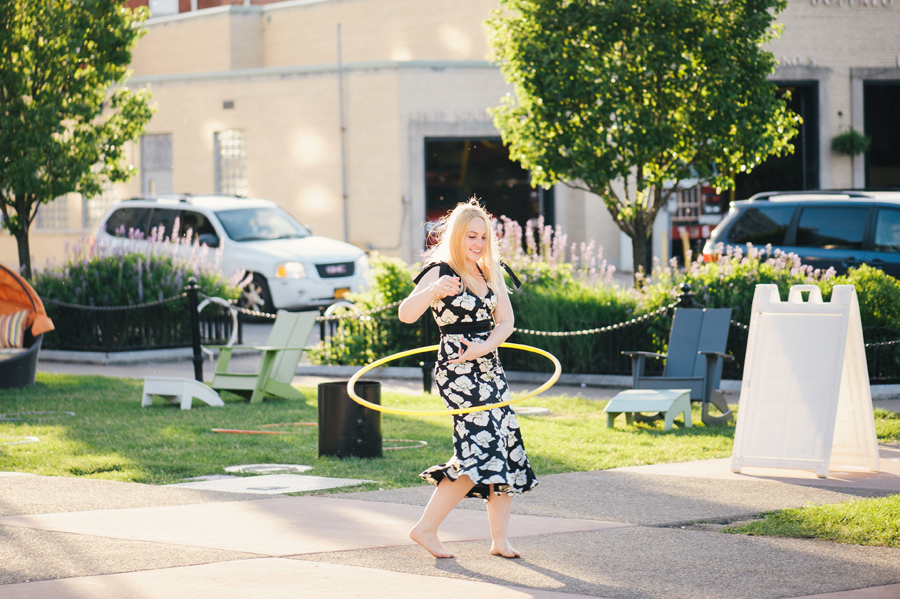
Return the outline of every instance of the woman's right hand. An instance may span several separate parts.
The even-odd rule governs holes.
[[[461,283],[459,277],[455,277],[450,275],[444,275],[428,287],[435,299],[439,299],[457,295],[461,288]]]
[[[446,275],[436,279],[429,283],[427,278],[420,281],[414,290],[401,304],[398,311],[400,321],[411,325],[436,301],[449,296],[456,295],[461,289],[460,278]],[[425,277],[433,277],[437,274],[428,273]]]

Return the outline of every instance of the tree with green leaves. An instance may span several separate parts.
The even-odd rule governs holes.
[[[0,54],[4,58],[0,75],[0,209],[4,226],[16,237],[20,266],[26,279],[31,277],[29,230],[41,205],[67,193],[78,192],[88,197],[98,195],[106,184],[128,180],[134,173],[134,167],[127,162],[124,144],[139,137],[152,114],[149,92],[132,92],[124,86],[133,48],[144,31],[139,25],[148,15],[144,8],[133,11],[122,6],[121,0],[0,0]]]
[[[509,148],[511,157],[531,172],[533,185],[547,187],[558,182],[594,193],[602,199],[620,229],[632,239],[635,276],[649,265],[647,244],[656,215],[685,180],[698,179],[720,188],[732,187],[734,173],[748,172],[768,157],[794,151],[789,141],[798,131],[799,118],[789,110],[768,76],[774,72],[775,58],[760,45],[778,35],[773,16],[787,5],[784,0],[502,0],[488,22],[492,53],[513,90],[493,112],[494,120]]]

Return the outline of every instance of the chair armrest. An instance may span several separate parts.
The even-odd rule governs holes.
[[[234,345],[230,346],[224,345],[204,345],[203,347],[214,349],[220,349],[235,350],[239,349],[246,350],[269,351],[285,351],[310,350],[310,346],[296,347],[266,346],[256,346]]]
[[[638,351],[622,351],[621,353],[624,355],[630,356],[632,365],[632,372],[633,386],[635,389],[640,388],[639,379],[644,375],[645,367],[645,362],[647,357],[658,358],[666,358],[667,354],[661,354],[652,352]]]
[[[734,359],[734,356],[723,352],[707,351],[700,351],[697,353],[709,356],[716,356],[722,359],[730,360]]]
[[[667,358],[667,354],[656,353],[652,352],[638,351],[621,351],[622,354],[634,357],[637,356],[647,357],[662,358]]]

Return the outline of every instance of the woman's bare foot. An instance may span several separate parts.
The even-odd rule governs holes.
[[[436,558],[452,558],[456,556],[452,553],[448,552],[442,545],[436,533],[423,531],[418,527],[414,527],[409,534],[410,538],[423,547]]]
[[[500,544],[492,544],[490,552],[491,555],[496,555],[508,558],[518,558],[522,555],[507,542]]]

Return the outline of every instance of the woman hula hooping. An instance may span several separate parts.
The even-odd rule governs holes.
[[[509,401],[510,392],[504,372],[498,358],[497,349],[513,331],[514,319],[499,253],[499,245],[489,215],[475,198],[460,204],[443,218],[436,227],[437,243],[426,253],[424,270],[415,280],[417,286],[399,307],[399,319],[406,323],[415,323],[430,307],[441,333],[434,378],[445,405],[449,410]],[[486,499],[492,542],[490,554],[511,558],[521,557],[509,542],[508,533],[512,496],[532,490],[538,484],[528,460],[516,416],[511,407],[507,406],[454,416],[453,438],[454,455],[447,463],[429,468],[419,476],[437,487],[421,518],[410,532],[410,537],[437,558],[455,557],[439,542],[438,527],[464,496]],[[519,282],[509,271],[515,285]]]

